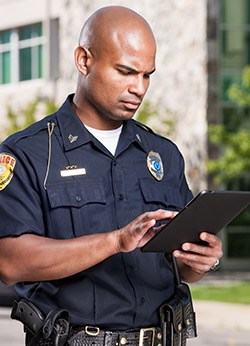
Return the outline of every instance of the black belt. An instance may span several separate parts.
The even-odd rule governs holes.
[[[161,346],[162,342],[162,335],[161,328],[157,327],[151,327],[138,329],[134,330],[118,331],[107,331],[101,330],[97,327],[87,326],[83,328],[72,328],[72,335],[68,341],[68,345],[73,346],[138,346]]]

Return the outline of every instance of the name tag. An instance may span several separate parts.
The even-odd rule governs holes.
[[[75,168],[73,169],[69,169],[61,170],[60,173],[61,177],[65,177],[76,176],[85,175],[86,173],[86,169],[84,168]]]

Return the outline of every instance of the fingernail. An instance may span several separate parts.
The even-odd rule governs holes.
[[[206,240],[206,233],[201,233],[200,237],[202,240]]]
[[[190,249],[188,248],[190,248],[188,244],[183,244],[182,247],[182,249],[186,251]]]

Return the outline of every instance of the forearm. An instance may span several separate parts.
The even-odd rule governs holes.
[[[19,237],[11,237],[0,239],[0,261],[1,259],[0,279],[8,285],[12,285],[18,282],[25,281],[40,281],[55,280],[67,277],[75,274],[90,267],[95,265],[110,256],[116,253],[116,241],[114,236],[114,232],[111,233],[97,234],[85,236],[77,238],[65,240],[61,240],[51,239],[29,234],[26,234]]]
[[[52,239],[31,234],[27,234],[17,237],[8,237],[0,239],[0,280],[9,285],[24,281],[42,281],[55,280],[67,277],[76,274],[101,262],[107,258],[119,252],[128,252],[132,251],[136,248],[142,246],[153,237],[158,228],[154,229],[155,221],[173,217],[174,213],[170,211],[158,210],[153,212],[148,212],[141,215],[122,228],[108,233],[103,233],[84,236],[78,238],[63,240]]]

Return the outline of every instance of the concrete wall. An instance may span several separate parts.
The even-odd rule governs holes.
[[[59,104],[63,101],[67,93],[74,92],[77,76],[73,58],[73,53],[82,24],[91,13],[100,7],[108,5],[123,5],[134,9],[147,19],[153,29],[158,46],[157,61],[157,72],[152,76],[150,89],[146,98],[161,111],[162,119],[166,119],[166,108],[176,123],[175,131],[173,138],[181,150],[186,160],[186,171],[189,183],[195,193],[206,187],[206,174],[204,162],[207,156],[207,140],[206,136],[207,128],[206,114],[207,104],[207,39],[206,35],[207,19],[207,0],[145,0],[141,1],[123,0],[116,1],[96,0],[87,1],[79,0],[42,0],[38,1],[30,0],[0,0],[0,30],[45,20],[50,17],[59,19],[59,64],[60,78],[54,81],[48,80],[27,81],[13,85],[0,86],[0,118],[3,122],[6,106],[10,103],[18,107],[29,99],[32,100],[38,92],[45,96],[54,95]]]

